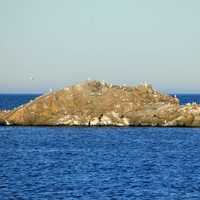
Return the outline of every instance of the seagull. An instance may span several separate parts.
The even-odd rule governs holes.
[[[8,126],[11,125],[9,121],[5,120],[7,126],[8,124]]]
[[[30,80],[34,80],[34,77],[30,76],[29,79]]]
[[[149,87],[148,86],[148,84],[145,80],[144,83],[145,88]]]
[[[105,85],[105,80],[102,80],[101,83],[103,85]]]

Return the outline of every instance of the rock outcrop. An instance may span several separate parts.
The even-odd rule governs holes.
[[[177,126],[200,127],[200,105],[194,104],[188,104],[184,106],[180,106],[178,98],[162,94],[152,88],[152,86],[147,84],[140,85],[136,87],[113,85],[98,81],[87,81],[73,86],[67,87],[61,90],[49,93],[39,97],[32,101],[13,110],[0,112],[0,124],[9,125],[54,125],[83,126],[104,126],[108,125],[113,126]]]

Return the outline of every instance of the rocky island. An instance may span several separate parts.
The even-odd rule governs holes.
[[[147,84],[144,84],[134,87],[122,85],[123,86],[114,85],[98,81],[87,81],[82,83],[67,87],[66,88],[43,95],[26,104],[12,110],[4,110],[0,111],[0,125],[17,125],[44,126],[42,125],[55,126],[63,125],[70,126],[141,126],[182,127],[200,127],[200,105],[194,104],[187,104],[183,106],[179,104],[179,100],[175,97],[163,94],[153,89],[151,85]]]

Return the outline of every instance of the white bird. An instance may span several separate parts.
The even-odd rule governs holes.
[[[34,80],[34,77],[30,76],[29,79],[30,80]]]
[[[6,125],[9,125],[7,126],[11,125],[9,121],[6,120],[5,123],[6,121]]]
[[[67,87],[63,89],[66,91],[68,91],[70,89]]]
[[[51,88],[50,87],[49,92],[52,92],[54,90]]]
[[[145,80],[144,83],[145,88],[149,87],[148,86],[148,84]]]
[[[101,83],[103,85],[105,85],[105,80],[102,80]]]

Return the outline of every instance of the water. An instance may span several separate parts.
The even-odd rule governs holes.
[[[38,94],[0,94],[0,109],[11,109],[15,107],[17,107],[23,104],[28,102],[29,101],[34,99],[38,96],[40,95]]]
[[[88,200],[103,199],[122,200],[126,199],[141,200],[166,200],[180,200],[184,199],[193,200],[200,200],[200,128],[194,128],[99,128],[40,127],[6,127],[2,126],[0,129],[0,200],[72,200],[79,199]],[[20,96],[17,101],[23,101],[24,97]],[[13,105],[8,101],[8,107]]]
[[[178,99],[179,97],[180,103],[181,104],[183,104],[196,102],[196,103],[200,104],[200,94],[188,94],[190,95],[186,94],[178,94],[176,95]]]

